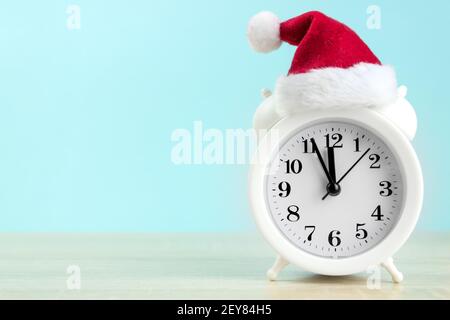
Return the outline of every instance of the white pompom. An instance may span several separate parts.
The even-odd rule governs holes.
[[[254,50],[258,52],[267,53],[273,51],[277,49],[281,46],[280,33],[280,21],[278,17],[274,14],[270,12],[265,11],[257,14],[250,19],[248,26],[247,35],[251,46]]]

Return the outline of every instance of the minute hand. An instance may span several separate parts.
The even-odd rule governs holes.
[[[349,169],[340,179],[341,180],[337,181],[337,184],[340,184],[346,177],[356,166],[367,154],[371,149],[369,147],[364,153]],[[321,199],[324,200],[329,196],[329,192],[327,192],[327,194]]]
[[[319,160],[325,174],[330,184],[336,183],[335,182],[330,174],[330,173],[326,166],[319,149],[316,143],[314,138],[311,138],[311,142],[313,146],[314,151],[316,154]]]

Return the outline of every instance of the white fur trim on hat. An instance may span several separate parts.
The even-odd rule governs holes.
[[[313,70],[307,73],[285,76],[278,79],[274,95],[277,111],[282,116],[294,113],[298,110],[321,108],[332,108],[347,107],[351,108],[366,107],[378,107],[390,104],[396,101],[397,97],[397,84],[395,72],[393,67],[366,63],[361,63],[347,69],[339,68],[326,68]]]
[[[247,34],[250,44],[253,49],[258,52],[267,53],[273,51],[277,49],[281,46],[280,33],[280,19],[274,14],[270,12],[265,11],[257,14],[251,18],[248,25]]]

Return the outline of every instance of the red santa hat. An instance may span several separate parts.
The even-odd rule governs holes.
[[[397,98],[397,85],[395,72],[391,66],[382,65],[380,61],[358,35],[347,26],[319,12],[312,11],[301,15],[292,19],[282,22],[271,12],[261,12],[250,20],[248,28],[248,38],[251,45],[256,51],[265,53],[278,49],[283,41],[297,47],[288,75],[278,79],[275,90],[274,95],[278,110],[282,113],[289,113],[300,108],[366,107],[377,107],[392,104]]]

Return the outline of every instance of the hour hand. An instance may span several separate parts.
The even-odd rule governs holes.
[[[328,158],[328,169],[332,181],[330,183],[327,187],[327,191],[330,195],[335,196],[339,195],[341,191],[340,185],[337,181],[336,177],[336,173],[335,156],[334,147],[329,147],[327,148]]]
[[[328,170],[330,174],[332,182],[335,183],[336,183],[336,172],[335,161],[335,157],[334,148],[333,147],[329,147],[327,148],[328,158]]]

